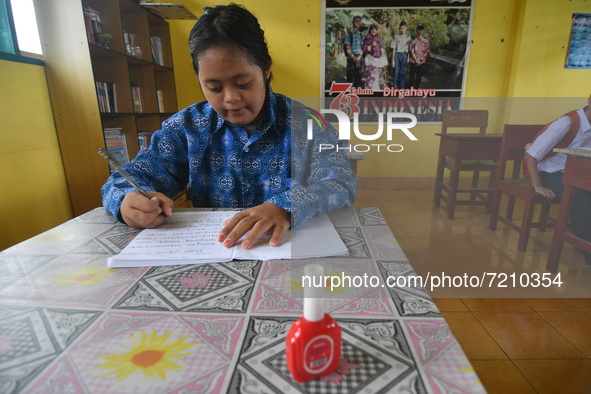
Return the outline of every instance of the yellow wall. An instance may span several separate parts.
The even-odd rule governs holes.
[[[576,70],[564,68],[568,45],[572,13],[591,13],[591,3],[586,0],[573,0],[571,1],[544,1],[543,6],[537,7],[534,1],[529,1],[521,7],[521,15],[513,57],[515,61],[507,79],[507,96],[524,98],[537,97],[547,98],[537,100],[521,99],[517,105],[513,105],[505,114],[506,121],[512,123],[547,123],[565,112],[585,105],[586,99],[591,93],[591,73],[589,69]]]
[[[474,17],[466,84],[467,108],[491,108],[490,132],[501,132],[503,122],[544,123],[571,109],[583,104],[590,92],[591,74],[588,70],[564,70],[572,12],[591,12],[591,0],[475,0]],[[0,101],[2,129],[0,140],[0,223],[0,250],[4,248],[63,222],[71,217],[70,204],[51,111],[43,67],[0,60]],[[294,98],[318,97],[320,93],[320,30],[322,14],[320,0],[242,0],[243,4],[258,16],[265,30],[273,59],[274,90]],[[433,177],[439,140],[434,134],[440,129],[435,125],[421,125],[412,130],[420,141],[414,142],[403,140],[404,152],[396,154],[371,154],[358,166],[361,177]],[[197,79],[194,75],[188,53],[187,39],[194,21],[170,21],[178,99],[181,108],[203,99]],[[204,5],[214,6],[218,1],[180,0],[199,17]],[[507,103],[502,97],[548,97],[561,99],[520,99]],[[375,128],[367,126],[362,131],[369,134]]]
[[[489,132],[501,133],[504,122],[523,123],[531,122],[542,123],[550,121],[570,109],[584,105],[591,83],[591,72],[587,70],[564,70],[572,12],[591,12],[591,2],[584,0],[559,1],[553,0],[475,0],[472,35],[467,72],[465,97],[482,99],[466,100],[465,108],[486,108],[490,110]],[[296,1],[280,0],[245,0],[241,2],[257,16],[263,25],[274,62],[274,90],[294,98],[318,97],[320,93],[320,49],[321,0]],[[419,125],[412,130],[420,141],[412,142],[404,137],[394,142],[405,146],[402,153],[366,153],[367,159],[359,163],[359,176],[364,177],[434,177],[439,140],[435,134],[440,130],[438,125]],[[193,21],[171,21],[179,105],[183,107],[203,98],[196,78],[193,74],[188,53],[187,40]],[[557,97],[582,99],[538,102],[524,101],[507,103],[499,97]],[[198,17],[202,12],[202,6],[220,3],[216,1],[181,0]],[[375,126],[362,126],[361,132],[368,134],[375,130]],[[392,143],[384,139],[375,143]],[[353,139],[352,143],[362,143]]]
[[[320,90],[320,40],[321,2],[317,0],[300,0],[296,1],[280,0],[244,0],[237,3],[242,4],[257,16],[265,32],[273,63],[273,88],[276,92],[285,94],[293,98],[318,98]],[[197,101],[204,99],[197,79],[193,71],[188,46],[188,36],[195,21],[169,20],[170,25],[177,92],[179,107],[183,108]],[[203,13],[202,7],[225,3],[221,1],[207,1],[185,0],[180,1],[198,17]]]
[[[169,20],[173,58],[178,106],[180,110],[196,102],[204,100],[198,80],[193,70],[191,60],[189,53],[188,40],[189,34],[195,21],[193,20]],[[192,11],[195,15],[200,15],[199,11],[199,7],[188,5],[189,2],[184,2]]]
[[[0,250],[47,230],[67,220],[72,217],[69,198],[52,114],[44,68],[39,66],[0,60],[0,114],[0,170]]]
[[[507,93],[514,97],[587,97],[591,92],[591,72],[587,69],[580,70],[564,69],[569,37],[572,14],[576,12],[583,13],[591,13],[591,3],[587,0],[555,1],[548,0],[540,1],[529,0],[523,8],[523,16],[514,56],[515,60]]]

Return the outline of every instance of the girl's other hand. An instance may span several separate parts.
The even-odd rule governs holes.
[[[268,244],[274,247],[278,245],[283,235],[291,227],[291,216],[289,212],[272,203],[265,203],[237,213],[229,220],[221,231],[218,237],[218,241],[223,243],[225,247],[233,247],[237,241],[248,232],[248,234],[241,244],[242,248],[249,249],[266,231],[272,231],[272,236]]]
[[[164,222],[172,213],[173,201],[162,193],[154,192],[147,192],[153,198],[149,199],[138,192],[131,192],[126,195],[123,200],[120,208],[120,212],[125,223],[131,227],[136,229],[151,228],[155,228]]]

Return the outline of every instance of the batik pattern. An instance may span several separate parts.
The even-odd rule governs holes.
[[[292,224],[297,226],[309,219],[346,206],[352,206],[358,179],[351,169],[345,151],[335,149],[348,141],[338,141],[336,130],[316,112],[296,101],[275,93],[269,87],[263,117],[250,137],[245,128],[228,122],[214,111],[207,102],[197,103],[172,116],[162,124],[162,129],[154,133],[150,146],[141,150],[133,161],[123,167],[147,190],[160,192],[172,197],[186,188],[194,207],[246,208],[270,202],[292,213]],[[135,189],[117,173],[113,173],[103,188],[103,204],[110,213],[117,217],[123,197]],[[309,140],[308,126],[312,132]]]

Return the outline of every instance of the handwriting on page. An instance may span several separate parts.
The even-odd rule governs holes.
[[[216,240],[226,220],[230,219],[236,212],[228,211],[198,211],[196,212],[176,212],[162,225],[155,229],[145,229],[137,235],[121,253],[108,259],[108,266],[112,268],[124,267],[154,266],[226,262],[234,259],[255,261],[279,259],[306,258],[348,254],[347,249],[327,216],[313,219],[296,229],[287,231],[279,246],[271,247],[268,243],[269,236],[264,236],[252,247],[245,251],[239,245],[228,249]],[[299,246],[295,247],[292,241],[296,241]]]
[[[194,212],[181,215],[172,215],[166,223],[156,229],[145,229],[126,247],[122,253],[125,257],[138,256],[148,258],[152,256],[162,258],[187,258],[191,255],[223,255],[232,254],[217,241],[217,237],[223,226],[224,221],[233,216],[235,212],[226,212],[222,215],[218,212],[214,215],[210,212]]]

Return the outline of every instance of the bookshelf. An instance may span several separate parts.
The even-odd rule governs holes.
[[[149,138],[150,133],[160,128],[160,123],[178,110],[169,27],[165,20],[129,0],[34,0],[37,14],[42,16],[38,21],[44,54],[45,67],[57,131],[74,215],[78,215],[102,205],[100,190],[110,173],[108,163],[97,154],[98,149],[106,146],[104,129],[115,129],[123,132],[129,158],[134,158],[140,148],[139,139]]]

